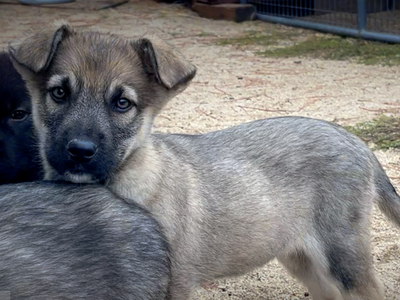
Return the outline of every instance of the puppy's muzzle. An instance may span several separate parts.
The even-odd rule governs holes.
[[[70,158],[79,163],[82,163],[90,161],[96,154],[97,152],[97,145],[93,142],[89,140],[72,139],[69,143],[68,142],[67,149],[68,153],[70,157]]]

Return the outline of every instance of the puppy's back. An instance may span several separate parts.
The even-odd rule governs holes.
[[[21,183],[0,186],[0,292],[10,292],[12,299],[161,299],[165,298],[169,281],[168,247],[157,223],[146,211],[115,196],[108,189],[97,186],[80,186],[50,183]]]

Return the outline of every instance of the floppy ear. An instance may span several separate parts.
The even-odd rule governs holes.
[[[53,28],[47,29],[41,32],[32,35],[26,38],[16,45],[9,46],[9,52],[12,58],[14,66],[16,67],[18,71],[23,71],[24,68],[34,73],[38,73],[47,69],[49,66],[57,50],[59,43],[69,35],[72,31],[69,25],[64,24]]]
[[[196,67],[183,58],[170,46],[154,35],[146,35],[132,43],[133,47],[138,54],[142,62],[145,72],[158,81],[158,83],[162,85],[169,90],[173,89],[182,91],[190,82],[194,77],[196,73]]]

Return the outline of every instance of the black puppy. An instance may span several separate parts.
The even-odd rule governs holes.
[[[33,132],[30,101],[28,93],[24,82],[19,74],[13,66],[8,53],[0,52],[0,184],[37,180],[41,178],[38,154],[35,144]]]

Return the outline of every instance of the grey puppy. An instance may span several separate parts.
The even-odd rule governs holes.
[[[129,204],[103,186],[79,186],[71,184],[40,183],[36,182],[5,185],[0,187],[0,299],[72,299],[165,299],[168,291],[170,272],[168,245],[157,222],[143,209],[134,204]]]
[[[276,258],[295,276],[305,284],[315,300],[376,300],[384,298],[384,288],[375,274],[371,260],[369,237],[369,217],[373,204],[377,203],[387,216],[400,225],[400,199],[373,153],[357,138],[338,126],[319,120],[296,117],[266,119],[203,135],[151,134],[152,120],[170,99],[185,89],[195,75],[197,69],[155,36],[146,36],[134,41],[90,31],[76,31],[66,24],[31,35],[10,49],[16,67],[26,81],[32,95],[34,124],[39,137],[40,149],[46,178],[70,181],[76,183],[103,182],[119,195],[142,204],[153,213],[164,228],[171,247],[172,272],[171,299],[187,299],[200,283],[222,277],[243,274]]]

